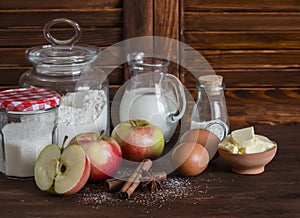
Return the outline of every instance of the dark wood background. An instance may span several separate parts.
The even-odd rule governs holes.
[[[265,135],[278,143],[279,150],[274,160],[268,165],[264,174],[257,176],[243,176],[231,173],[228,167],[218,158],[201,176],[190,178],[190,184],[198,184],[200,192],[204,186],[208,187],[210,199],[194,191],[192,195],[169,201],[163,199],[154,203],[154,209],[150,211],[143,205],[144,195],[137,195],[137,201],[118,201],[115,205],[95,201],[84,203],[78,203],[78,199],[93,192],[92,185],[82,192],[68,197],[54,197],[39,191],[32,181],[8,181],[0,174],[0,217],[38,217],[45,216],[76,217],[89,215],[93,217],[130,217],[148,215],[152,217],[185,216],[205,216],[238,217],[242,216],[289,217],[299,217],[299,148],[298,141],[300,122],[300,0],[71,0],[0,0],[0,89],[17,87],[20,75],[32,67],[26,60],[24,52],[27,48],[48,43],[43,36],[42,30],[45,23],[54,18],[65,17],[76,20],[84,30],[80,43],[92,44],[104,48],[130,37],[149,35],[164,36],[180,40],[201,52],[213,67],[217,74],[223,75],[226,85],[226,99],[230,118],[231,130],[253,124],[257,133]],[[121,65],[109,76],[111,98],[128,77],[128,73]],[[174,66],[173,72],[191,92],[195,92],[196,78],[189,72]],[[59,26],[54,29],[58,37],[68,37],[72,32],[72,28]],[[183,58],[189,61],[194,61],[187,51],[180,51]]]
[[[226,85],[226,97],[231,123],[236,123],[240,125],[250,125],[254,123],[259,123],[271,125],[300,122],[300,0],[220,0],[216,1],[204,0],[78,0],[69,1],[63,0],[40,1],[36,0],[12,0],[6,1],[0,0],[0,89],[17,87],[19,76],[31,67],[24,55],[24,50],[35,45],[48,44],[43,37],[42,29],[45,23],[54,18],[65,17],[76,20],[81,26],[83,30],[83,35],[80,43],[92,44],[104,48],[127,38],[148,35],[164,36],[180,40],[198,50],[209,62],[217,74],[223,75]],[[128,73],[120,66],[110,76],[111,98],[128,77]],[[196,78],[188,71],[181,69],[173,72],[191,92],[195,91]],[[66,37],[72,33],[72,29],[67,27],[58,27],[54,30],[60,36]],[[187,51],[182,51],[182,56],[192,62],[194,58],[189,56]]]

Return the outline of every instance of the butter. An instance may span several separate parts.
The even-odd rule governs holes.
[[[257,135],[254,132],[254,128],[252,127],[248,127],[246,128],[233,131],[219,144],[219,147],[232,153],[239,154],[247,154],[263,152],[275,147],[275,144],[266,137],[265,136]]]
[[[219,147],[221,147],[228,151],[232,153],[239,153],[239,149],[238,146],[234,145],[236,144],[231,143],[231,135],[227,135],[229,136],[225,138],[219,145]]]
[[[233,131],[232,131],[231,135],[233,143],[238,145],[243,148],[249,147],[250,146],[254,144],[255,144],[255,139],[254,128],[252,127],[248,127],[246,128],[241,129]]]
[[[256,136],[256,143],[257,145],[265,148],[265,150],[269,150],[273,148],[274,146],[275,148],[275,144],[270,140],[266,137],[265,136],[257,135]]]

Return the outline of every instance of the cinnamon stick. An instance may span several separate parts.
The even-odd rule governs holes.
[[[124,199],[129,199],[132,194],[134,193],[135,189],[139,186],[140,182],[140,180],[142,176],[141,174],[138,174],[133,182],[131,182],[127,189],[124,191],[121,190],[119,193],[119,196]]]
[[[149,159],[144,159],[146,160],[142,161],[134,171],[132,175],[130,176],[128,180],[121,189],[119,193],[120,197],[123,198],[129,199],[131,195],[135,190],[138,186],[142,177],[142,171],[147,171],[151,168],[152,164],[152,161]]]
[[[142,171],[146,171],[145,172],[149,171],[149,169],[150,169],[152,165],[152,161],[150,159],[146,159],[141,163],[143,163],[141,167]]]
[[[106,186],[106,190],[110,192],[113,192],[121,189],[121,187],[125,184],[126,180],[127,179],[122,180],[124,179],[119,179],[114,178],[106,180],[105,184]]]

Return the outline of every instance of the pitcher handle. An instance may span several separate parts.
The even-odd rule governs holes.
[[[176,92],[175,95],[176,93],[177,102],[179,106],[178,112],[173,113],[169,114],[168,118],[168,122],[173,123],[175,123],[179,121],[183,116],[185,112],[186,108],[186,99],[185,95],[184,88],[180,80],[175,76],[171,74],[165,74],[165,76],[174,82],[171,83],[173,86]]]

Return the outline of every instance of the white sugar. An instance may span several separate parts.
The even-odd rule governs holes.
[[[4,126],[2,130],[4,136],[5,152],[5,157],[6,175],[16,177],[33,177],[34,164],[41,150],[47,145],[52,143],[52,133],[53,125],[52,123],[30,122],[24,122],[22,123],[10,123]],[[5,169],[0,169],[3,171]]]

